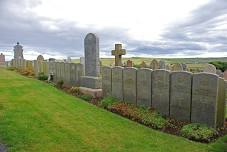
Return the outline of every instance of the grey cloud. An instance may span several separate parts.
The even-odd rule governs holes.
[[[121,42],[127,45],[128,53],[136,55],[142,54],[157,55],[164,55],[181,53],[187,55],[198,55],[207,50],[213,51],[206,47],[205,42],[215,46],[214,51],[223,51],[227,49],[226,43],[227,41],[227,29],[216,29],[217,25],[223,24],[227,24],[224,19],[227,19],[227,3],[225,0],[213,0],[200,8],[192,12],[191,17],[168,27],[163,35],[161,40],[153,42],[149,41],[137,41],[130,38],[127,34],[127,29],[113,28],[96,29],[91,26],[87,28],[81,28],[75,23],[58,20],[52,20],[48,18],[39,17],[29,12],[19,11],[28,8],[32,8],[40,4],[40,0],[21,0],[19,4],[17,0],[8,0],[6,1],[0,0],[0,9],[4,12],[0,14],[0,50],[10,50],[14,44],[18,41],[25,45],[25,49],[34,50],[40,53],[46,53],[50,55],[58,53],[67,56],[79,56],[83,55],[83,40],[86,34],[90,32],[97,33],[100,39],[100,45],[101,51],[109,55],[111,50],[114,48],[114,43]],[[50,30],[43,22],[50,22],[57,27],[57,30]],[[221,18],[219,17],[225,15],[226,17]]]
[[[167,40],[175,42],[176,41],[196,43],[206,43],[214,47],[210,48],[206,48],[206,50],[211,51],[209,52],[216,51],[226,51],[226,47],[216,47],[216,46],[223,45],[226,43],[227,38],[226,33],[227,35],[227,29],[224,28],[220,29],[216,28],[220,25],[227,25],[227,1],[223,0],[211,0],[209,3],[192,12],[192,13],[191,17],[182,22],[181,22],[169,27],[168,32],[167,32],[162,35],[163,39],[167,39]],[[221,49],[222,48],[222,50],[218,50]]]

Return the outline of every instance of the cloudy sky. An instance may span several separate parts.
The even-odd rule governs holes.
[[[83,56],[83,40],[86,34],[90,32],[94,32],[99,36],[100,42],[100,53],[101,57],[106,57],[111,56],[111,51],[114,47],[114,43],[122,43],[127,52],[127,56],[156,57],[222,57],[227,56],[227,0],[127,0],[0,0],[0,52],[6,54],[7,60],[11,59],[13,54],[13,47],[18,40],[24,47],[25,59],[35,59],[39,54],[43,54],[45,58],[53,57],[60,58],[65,58],[68,56],[78,57]]]

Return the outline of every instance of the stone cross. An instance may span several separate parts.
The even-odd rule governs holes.
[[[122,55],[125,55],[126,54],[126,50],[124,49],[122,49],[122,44],[115,44],[115,50],[112,50],[112,55],[116,56],[115,57],[115,66],[122,66]]]
[[[18,41],[16,46],[14,46],[14,59],[24,59],[23,54],[23,48],[20,44],[19,46],[19,42]]]

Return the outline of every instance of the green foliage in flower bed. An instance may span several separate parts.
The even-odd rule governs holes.
[[[78,96],[78,97],[86,101],[91,101],[93,97],[90,95],[82,95]]]
[[[119,101],[117,100],[119,99],[117,99],[113,97],[106,97],[100,101],[100,106],[106,109],[110,109],[113,104]]]
[[[197,123],[193,123],[191,124],[185,125],[181,130],[181,132],[182,136],[186,137],[186,138],[198,141],[206,142],[210,142],[217,134],[217,131],[215,129],[207,127],[208,126],[201,124]]]
[[[48,79],[48,76],[47,76],[42,72],[38,74],[38,78],[39,80],[43,80],[44,81]]]
[[[137,121],[145,125],[156,129],[160,129],[164,128],[168,121],[162,117],[157,113],[153,111],[146,109],[137,107],[133,105],[130,105],[126,103],[115,103],[111,106],[110,110],[116,113],[118,113],[123,116],[129,118],[129,119]]]

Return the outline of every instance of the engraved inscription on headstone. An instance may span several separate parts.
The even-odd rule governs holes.
[[[140,106],[147,107],[147,108],[151,107],[151,91],[152,87],[151,86],[152,70],[147,68],[142,68],[137,70],[137,105]]]
[[[152,107],[153,107],[160,113],[165,116],[169,116],[169,81],[170,73],[169,71],[160,69],[161,70],[154,70],[152,74]]]
[[[123,101],[123,67],[115,66],[117,67],[112,68],[112,96],[122,101]]]
[[[128,67],[129,68],[124,68],[123,71],[123,89],[124,101],[128,103],[131,103],[136,105],[136,91],[137,93],[136,84],[137,70],[136,68],[132,68]]]
[[[216,128],[217,127],[222,127],[223,125],[223,121],[221,122],[217,122],[220,121],[220,120],[221,119],[216,117],[221,113],[218,108],[218,107],[223,106],[223,101],[219,100],[222,97],[218,97],[218,92],[221,91],[219,85],[219,77],[215,74],[213,74],[203,73],[193,74],[192,100],[192,101],[191,122],[202,123],[207,124],[208,126]],[[222,124],[221,125],[221,126],[218,125]]]
[[[112,71],[110,67],[108,67],[104,66],[106,67],[102,67],[102,84],[103,96],[111,96],[112,85],[111,80],[112,82],[111,78],[112,80],[112,74],[111,70]]]
[[[171,85],[170,88],[170,117],[174,118],[178,120],[187,121],[189,122],[190,120],[190,114],[191,108],[190,110],[191,102],[191,96],[192,78],[192,73],[186,72],[172,72],[170,76]]]

